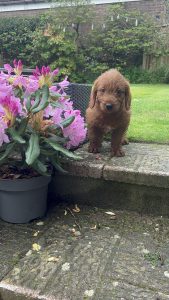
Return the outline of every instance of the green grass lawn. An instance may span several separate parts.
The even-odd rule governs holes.
[[[169,85],[165,84],[158,84],[154,85],[148,84],[131,84],[132,100],[132,114],[131,123],[129,128],[128,133],[129,140],[134,141],[143,141],[165,143],[169,143]]]

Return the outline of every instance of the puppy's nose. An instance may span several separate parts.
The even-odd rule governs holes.
[[[113,106],[112,104],[106,104],[106,108],[108,111],[112,110]]]

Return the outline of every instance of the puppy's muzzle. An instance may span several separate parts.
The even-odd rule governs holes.
[[[110,111],[112,110],[113,106],[112,104],[107,104],[105,105],[107,110]]]

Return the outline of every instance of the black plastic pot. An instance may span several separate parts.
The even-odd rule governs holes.
[[[46,212],[47,206],[47,199],[48,185],[52,177],[44,176],[38,176],[40,177],[35,177],[27,179],[0,179],[0,218],[7,222],[16,223],[26,223],[34,219],[44,216]]]

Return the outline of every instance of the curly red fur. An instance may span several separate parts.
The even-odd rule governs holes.
[[[128,81],[124,78],[122,74],[115,69],[110,69],[112,70],[107,71],[97,78],[93,85],[90,98],[89,105],[86,111],[86,121],[88,125],[89,151],[95,153],[99,152],[104,134],[110,131],[111,133],[111,156],[124,156],[125,154],[121,146],[126,142],[125,137],[126,132],[129,125],[131,112],[130,110],[131,104],[131,98],[130,87]]]

